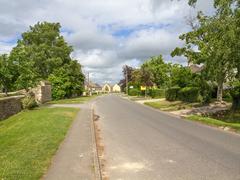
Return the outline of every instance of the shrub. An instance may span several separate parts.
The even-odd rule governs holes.
[[[240,82],[238,81],[236,82],[234,82],[233,85],[232,89],[230,90],[230,94],[232,98],[233,101],[232,106],[232,110],[235,111],[240,110]]]
[[[186,87],[184,88],[183,88],[180,90],[178,96],[180,101],[181,100],[187,102],[196,102],[200,101],[201,98],[200,93],[200,89],[197,87]]]
[[[164,98],[165,96],[165,89],[150,89],[148,93],[149,96],[153,98],[157,98],[156,97],[160,98]]]
[[[141,95],[141,91],[137,89],[129,89],[128,95],[133,96],[140,96]]]
[[[168,89],[167,89],[165,94],[166,98],[166,100],[170,101],[174,101],[178,99],[178,95],[180,88],[181,87],[173,87]]]
[[[22,99],[22,103],[23,109],[29,109],[29,110],[34,108],[38,106],[38,105],[33,94],[31,93],[29,94],[25,97]]]

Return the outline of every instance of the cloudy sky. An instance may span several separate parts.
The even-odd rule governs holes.
[[[180,34],[189,30],[189,27],[186,22],[186,17],[195,15],[196,11],[201,10],[207,13],[211,13],[212,9],[212,0],[199,0],[195,10],[189,7],[186,0],[50,0],[0,0],[0,53],[8,53],[16,44],[17,39],[21,38],[21,33],[27,30],[30,25],[34,25],[39,21],[60,22],[62,27],[61,32],[69,44],[74,47],[73,57],[79,61],[84,66],[84,72],[90,72],[90,76],[92,80],[101,84],[106,82],[111,83],[118,82],[121,77],[122,66],[126,64],[132,66],[137,67],[145,60],[152,56],[162,54],[165,60],[184,64],[187,61],[182,57],[171,58],[168,54],[177,46],[181,46],[182,42],[177,38]]]

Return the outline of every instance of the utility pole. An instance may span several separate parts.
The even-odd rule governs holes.
[[[128,73],[127,66],[125,66],[126,68],[125,78],[126,82],[126,93],[128,96]]]
[[[88,77],[88,90],[89,96],[91,96],[90,89],[90,80],[89,71],[87,75]]]

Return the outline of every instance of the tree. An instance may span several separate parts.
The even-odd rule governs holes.
[[[5,92],[7,96],[7,94],[11,89],[13,86],[14,80],[15,82],[15,77],[16,77],[14,73],[14,64],[10,61],[9,57],[5,54],[2,55],[0,55],[0,86],[1,87],[3,88],[3,92]]]
[[[215,14],[213,17],[209,17],[205,16],[200,12],[197,17],[199,24],[197,28],[192,31],[187,33],[180,36],[180,39],[185,40],[185,47],[181,48],[177,48],[172,52],[172,56],[179,55],[183,55],[187,57],[189,61],[195,63],[199,64],[203,63],[210,77],[211,75],[218,85],[217,101],[222,101],[223,91],[223,83],[233,76],[234,62],[232,55],[231,44],[229,41],[233,35],[233,31],[231,29],[233,20],[230,16],[219,13]]]
[[[43,79],[47,79],[50,74],[52,74],[55,69],[61,67],[65,64],[70,62],[71,60],[70,54],[73,50],[71,46],[68,46],[64,39],[60,34],[60,27],[61,27],[59,23],[52,23],[45,22],[41,23],[37,23],[35,26],[30,26],[30,30],[22,34],[22,39],[17,42],[17,46],[11,51],[10,57],[15,63],[19,65],[20,74],[18,82],[20,87],[30,86],[36,82],[36,80]],[[20,84],[25,82],[26,85]]]
[[[150,75],[149,73],[149,78],[151,78],[152,82],[153,83],[159,87],[165,87],[167,84],[169,80],[169,76],[168,76],[170,69],[170,65],[165,63],[162,57],[162,55],[158,56],[156,56],[151,58],[142,65],[143,66],[149,70],[152,74]]]
[[[81,95],[84,89],[83,88],[84,77],[81,71],[81,65],[76,61],[72,61],[68,64],[65,64],[64,66],[60,68],[55,70],[54,73],[51,74],[48,79],[51,83],[53,87],[52,90],[52,94],[54,99],[59,99],[72,97],[74,95]]]
[[[191,84],[192,84],[193,78],[193,76],[190,69],[187,67],[183,67],[183,66],[178,64],[174,64],[173,66],[172,64],[170,75],[170,86],[172,87],[177,86],[181,88],[183,88]]]
[[[79,95],[82,93],[83,89],[84,76],[81,70],[81,66],[76,60],[72,60],[70,55],[73,50],[72,47],[67,44],[64,39],[60,34],[60,29],[61,27],[59,23],[55,23],[43,22],[30,27],[30,30],[22,34],[22,39],[17,42],[17,46],[12,50],[10,54],[10,58],[14,65],[16,65],[17,78],[16,83],[16,87],[19,89],[23,88],[27,90],[31,87],[35,86],[39,80],[44,80],[49,79],[52,83],[54,95],[52,96],[55,98],[59,98],[70,97],[74,95]]]
[[[126,88],[126,81],[130,82],[131,80],[132,82],[132,74],[134,70],[134,68],[130,66],[126,65],[124,66],[123,66],[122,70],[124,77],[121,81],[120,79],[119,85],[120,83],[122,90]]]

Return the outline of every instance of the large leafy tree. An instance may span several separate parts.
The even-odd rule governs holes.
[[[22,39],[17,42],[17,46],[13,49],[10,55],[11,61],[17,66],[16,70],[18,74],[18,77],[16,81],[17,88],[22,88],[27,89],[36,85],[39,80],[44,80],[48,79],[52,82],[54,94],[62,94],[54,97],[62,98],[65,97],[69,97],[75,94],[78,95],[83,91],[84,76],[81,70],[81,65],[76,61],[71,59],[70,55],[73,50],[72,47],[67,44],[64,39],[60,34],[60,29],[61,27],[59,23],[55,23],[43,22],[30,27],[30,30],[22,34]]]
[[[5,54],[1,55],[0,56],[0,88],[2,88],[3,89],[1,90],[7,94],[13,87],[14,82],[16,77],[15,70],[15,66],[12,61],[10,61],[9,57]]]
[[[175,64],[171,66],[170,75],[170,83],[169,83],[171,87],[176,86],[183,88],[184,87],[189,86],[193,84],[193,74],[192,74],[190,69],[187,67],[182,67],[184,66],[177,64]]]
[[[231,12],[225,9],[219,9],[214,16],[209,17],[204,15],[200,12],[197,17],[198,25],[194,27],[192,31],[187,33],[180,36],[180,40],[181,39],[185,41],[185,47],[181,48],[177,48],[172,52],[172,56],[179,55],[185,55],[189,61],[199,64],[204,64],[205,68],[208,73],[218,85],[218,93],[217,97],[218,101],[222,101],[223,91],[223,83],[232,78],[234,74],[234,68],[235,60],[233,54],[233,45],[235,33],[233,27],[234,19]]]
[[[56,99],[61,99],[66,97],[70,97],[73,95],[81,95],[84,89],[83,88],[84,77],[81,71],[81,65],[76,61],[71,61],[69,64],[65,64],[64,66],[60,68],[55,70],[54,73],[49,76],[48,80],[50,81],[54,88],[53,89],[53,98]]]
[[[151,72],[151,75],[149,72],[148,75],[152,82],[153,83],[159,87],[165,87],[169,81],[169,79],[170,65],[165,63],[162,57],[162,55],[154,57],[151,58],[142,65],[142,70],[148,71],[147,70]],[[146,75],[146,72],[145,73]]]
[[[60,34],[60,24],[56,23],[42,22],[30,27],[30,30],[22,34],[22,39],[17,42],[17,46],[11,51],[10,57],[15,63],[19,65],[20,76],[17,82],[20,82],[19,87],[30,86],[39,79],[47,79],[50,74],[53,73],[54,69],[62,67],[65,64],[70,62],[71,60],[70,54],[73,50],[71,46],[68,46],[64,39]],[[21,84],[25,82],[26,85]]]

